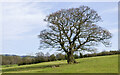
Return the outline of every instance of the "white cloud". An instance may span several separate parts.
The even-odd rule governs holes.
[[[2,10],[3,14],[3,27],[4,39],[20,39],[25,37],[26,35],[23,36],[23,34],[31,31],[37,28],[38,28],[42,29],[44,25],[46,25],[45,21],[44,23],[43,20],[44,19],[46,15],[43,13],[41,9],[39,9],[35,8],[36,3],[26,4],[28,3],[16,3],[18,4],[12,3],[6,3],[4,4],[3,5],[3,12]]]
[[[36,8],[37,2],[32,3],[26,2],[22,2],[24,3],[3,3],[3,23],[4,27],[3,25],[4,28],[3,28],[5,39],[20,39],[25,37],[29,35],[20,35],[28,32],[29,32],[37,28],[41,28],[40,29],[44,27],[44,25],[46,25],[45,21],[44,23],[43,20],[45,18],[46,14],[42,12],[47,9],[45,8],[38,8],[38,5]],[[102,12],[101,13],[101,14],[114,12],[118,11],[118,9],[116,6],[115,8],[106,10]],[[115,32],[115,30],[112,30],[112,32]],[[19,0],[17,1],[21,1],[23,0]]]

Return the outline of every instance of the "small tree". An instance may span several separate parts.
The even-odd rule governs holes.
[[[65,59],[65,55],[61,54],[63,53],[59,53],[56,55],[56,59],[59,60],[64,60]]]
[[[55,55],[53,54],[51,55],[50,56],[50,61],[55,61],[56,59]]]
[[[80,57],[76,54],[74,54],[74,58],[76,59]]]
[[[44,53],[43,52],[40,52],[36,53],[36,62],[44,62]]]
[[[50,55],[48,51],[45,55],[47,57],[51,56]]]
[[[83,56],[81,52],[80,54],[80,58],[83,58]]]
[[[67,55],[67,61],[69,64],[74,63],[76,62],[73,56],[73,53],[76,51],[83,51],[81,50],[90,51],[94,51],[94,46],[98,44],[97,43],[101,42],[102,43],[106,46],[110,45],[109,44],[108,38],[109,40],[111,37],[111,33],[105,29],[95,24],[101,20],[101,18],[97,13],[96,11],[92,9],[87,6],[81,6],[78,8],[63,9],[59,11],[58,11],[47,16],[45,20],[44,21],[48,22],[48,29],[42,30],[39,36],[41,39],[41,43],[40,47],[47,48],[54,48],[59,50],[60,51],[64,51]]]

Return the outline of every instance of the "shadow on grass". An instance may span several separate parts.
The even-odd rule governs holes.
[[[50,68],[61,67],[63,65],[67,65],[67,63],[63,63],[65,64],[58,64],[46,65],[39,65],[41,66],[37,65],[39,66],[34,66],[24,67],[20,67],[14,68],[16,67],[12,68],[4,69],[2,70],[3,74],[4,72],[17,71],[24,71],[28,70],[37,69],[49,68],[52,67]]]
[[[47,64],[49,65],[45,65],[31,66],[26,66],[28,67],[24,66],[26,67],[20,67],[22,66],[18,67],[8,68],[2,70],[3,74],[5,72],[9,72],[13,71],[11,72],[18,71],[25,71],[29,70],[38,69],[49,68],[53,68],[60,67],[64,65],[70,65],[72,64],[62,63],[60,64],[49,64],[51,65]],[[73,64],[78,64],[86,62],[87,61],[76,61],[78,62]],[[31,65],[32,65],[32,64],[31,63]]]

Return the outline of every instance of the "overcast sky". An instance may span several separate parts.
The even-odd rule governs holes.
[[[98,51],[109,50],[117,50],[118,48],[118,3],[116,2],[5,2],[1,4],[2,8],[2,15],[0,15],[1,18],[2,16],[2,33],[4,34],[0,34],[0,37],[3,37],[3,39],[0,39],[0,42],[3,41],[2,46],[0,49],[2,50],[2,54],[15,54],[20,55],[33,54],[41,50],[37,49],[39,48],[39,43],[40,43],[39,39],[37,35],[39,35],[41,30],[45,29],[47,24],[47,23],[42,20],[49,14],[52,13],[61,9],[71,8],[74,7],[74,8],[83,5],[89,6],[91,8],[97,11],[98,13],[102,18],[103,22],[99,22],[98,25],[107,29],[112,33],[113,37],[111,40],[112,44],[112,47],[106,48],[104,46],[100,45],[100,48],[99,46]],[[52,48],[49,52],[49,50],[43,50],[41,51],[45,53],[48,52],[53,53],[56,51],[52,51]]]

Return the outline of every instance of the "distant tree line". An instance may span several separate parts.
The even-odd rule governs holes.
[[[120,51],[103,51],[99,53],[86,54],[82,57],[89,57],[100,56],[111,55],[120,54]]]
[[[35,56],[23,56],[25,57],[17,56],[9,56],[1,55],[2,57],[2,65],[11,65],[16,64],[20,66],[20,65],[33,64],[44,62],[47,62],[61,60],[66,60],[67,59],[67,55],[65,54],[59,53],[55,55],[54,54],[50,55],[48,52],[45,54],[41,52],[39,52],[35,54],[37,55]],[[80,55],[74,54],[74,58],[76,59],[81,58],[91,57],[100,56],[111,55],[120,54],[120,51],[108,51],[110,52],[106,51],[102,51],[104,52],[97,53],[87,54],[84,55],[81,53],[78,54]]]

